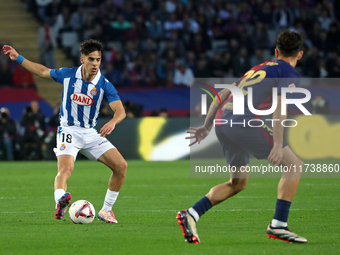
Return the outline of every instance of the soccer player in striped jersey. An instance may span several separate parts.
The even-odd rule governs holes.
[[[238,125],[231,127],[227,125],[215,126],[216,135],[222,146],[228,165],[236,167],[236,173],[232,173],[229,181],[213,187],[209,192],[189,209],[178,212],[177,219],[181,227],[185,240],[191,243],[199,243],[200,241],[197,233],[196,224],[200,217],[212,207],[239,193],[246,187],[248,180],[248,173],[240,171],[249,164],[249,152],[259,159],[266,159],[274,165],[295,166],[303,170],[303,163],[283,140],[283,126],[275,123],[272,130],[268,127],[264,128],[260,127],[251,128]],[[244,89],[251,87],[254,91],[253,96],[254,109],[268,110],[272,105],[272,88],[277,86],[279,95],[277,97],[277,108],[274,112],[272,119],[283,121],[287,115],[281,115],[281,88],[298,85],[299,77],[294,68],[297,62],[304,55],[301,49],[302,43],[301,37],[298,33],[287,31],[279,33],[276,43],[275,55],[278,60],[274,61],[268,61],[249,70],[239,81],[237,85],[239,89],[244,90],[245,100],[247,102],[248,91]],[[267,236],[288,242],[305,243],[307,239],[296,234],[288,229],[287,222],[290,206],[297,189],[301,173],[287,172],[282,177],[278,185],[276,207],[274,216],[266,231]],[[231,90],[225,89],[219,93],[223,106],[219,112],[220,105],[211,104],[203,126],[198,128],[191,128],[187,132],[193,134],[187,139],[195,139],[190,145],[198,143],[208,135],[213,125],[214,119],[230,119],[236,123],[252,119],[261,118],[251,112],[245,104],[245,115],[233,115]]]
[[[105,136],[110,134],[114,130],[115,126],[123,120],[126,116],[124,108],[116,90],[112,84],[102,75],[99,69],[102,58],[102,53],[103,47],[101,43],[92,39],[84,41],[80,48],[81,57],[80,58],[82,65],[78,67],[54,69],[50,69],[40,64],[32,62],[19,55],[15,49],[8,45],[3,46],[3,53],[20,64],[29,71],[43,78],[52,79],[57,82],[63,84],[62,100],[59,114],[60,125],[58,129],[56,153],[58,165],[58,173],[55,179],[54,186],[55,191],[54,196],[56,204],[55,219],[63,219],[67,207],[71,201],[71,194],[67,190],[67,182],[74,168],[74,162],[79,151],[90,159],[98,161],[106,165],[112,170],[112,174],[109,180],[107,193],[106,194],[103,207],[98,214],[98,218],[103,221],[109,223],[118,223],[111,208],[116,200],[125,178],[127,166],[127,163],[117,149],[107,140]],[[102,127],[99,133],[94,129],[97,122],[100,108],[105,98],[107,99],[111,108],[114,112],[113,118]]]

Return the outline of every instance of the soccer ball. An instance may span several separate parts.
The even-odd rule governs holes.
[[[72,222],[76,224],[88,224],[92,222],[94,220],[95,216],[95,209],[91,203],[85,200],[78,200],[72,204],[69,210],[69,216]]]

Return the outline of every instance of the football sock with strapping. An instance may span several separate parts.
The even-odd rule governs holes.
[[[61,189],[58,189],[54,191],[54,196],[56,205],[58,204],[58,200],[65,194],[65,190]]]
[[[197,222],[201,216],[211,208],[212,208],[212,204],[210,200],[205,196],[198,201],[190,208],[189,208],[188,212],[194,219]]]
[[[291,202],[285,200],[277,199],[276,203],[276,207],[274,216],[272,221],[271,224],[272,227],[287,227],[287,222],[289,213],[290,205],[291,207]]]
[[[110,211],[112,210],[112,207],[115,202],[116,202],[119,192],[112,191],[108,189],[106,194],[105,199],[103,206],[101,210]]]

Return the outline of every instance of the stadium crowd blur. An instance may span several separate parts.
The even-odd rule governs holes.
[[[78,52],[79,44],[85,39],[94,38],[104,43],[105,47],[102,69],[107,78],[117,87],[191,86],[190,77],[240,77],[252,66],[273,58],[276,35],[285,28],[301,33],[304,39],[304,58],[298,63],[297,70],[301,76],[316,77],[340,77],[340,39],[339,34],[340,2],[332,0],[217,0],[95,0],[26,0],[27,9],[35,14],[39,21],[49,23],[54,30],[59,47],[63,47],[78,65],[79,57]]]
[[[116,87],[157,87],[192,86],[191,77],[240,77],[252,66],[274,58],[275,38],[280,31],[287,29],[299,32],[303,37],[304,58],[297,65],[297,72],[303,77],[340,77],[340,41],[339,37],[340,17],[340,2],[333,0],[227,0],[72,0],[23,0],[28,11],[34,13],[37,19],[42,25],[38,34],[41,53],[41,62],[54,69],[53,48],[60,47],[73,59],[75,65],[79,64],[79,46],[83,40],[91,38],[100,40],[105,46],[102,68],[104,74]],[[0,87],[9,85],[29,87],[35,87],[33,77],[18,66],[1,59],[0,68]]]
[[[340,41],[339,36],[340,2],[333,0],[228,0],[66,0],[23,0],[28,11],[33,12],[42,26],[38,36],[49,38],[49,43],[39,42],[42,62],[53,68],[55,65],[51,49],[57,46],[64,49],[75,65],[79,64],[79,46],[83,40],[91,38],[100,40],[105,46],[102,68],[104,74],[116,87],[158,87],[191,86],[193,82],[187,82],[193,77],[240,77],[252,66],[273,58],[276,35],[282,30],[287,29],[301,33],[304,41],[303,49],[305,54],[302,60],[298,62],[297,71],[303,77],[340,77]],[[0,68],[0,87],[8,85],[30,87],[35,87],[33,77],[18,65],[7,63],[8,59],[1,59]]]
[[[10,111],[4,107],[0,109],[0,160],[29,159],[39,160],[44,158],[43,151],[49,141],[46,140],[46,126],[44,114],[40,110],[38,101],[32,101],[29,106],[26,107],[23,113],[20,123],[16,123],[10,116]]]
[[[90,38],[100,40],[105,47],[101,69],[103,74],[117,87],[129,88],[188,87],[193,86],[192,77],[240,77],[253,66],[274,58],[275,38],[280,31],[287,29],[301,33],[304,41],[303,47],[304,56],[298,63],[296,70],[303,77],[340,77],[340,1],[320,0],[162,0],[22,0],[27,10],[33,13],[42,25],[38,32],[41,57],[41,62],[53,68],[55,64],[53,56],[53,48],[57,47],[62,48],[75,65],[79,65],[79,47],[82,41]],[[50,119],[46,120],[36,103],[32,102],[26,109],[19,124],[11,119],[8,109],[2,109],[0,119],[0,159],[32,159],[53,158],[52,149],[55,145],[55,132],[58,125],[58,110],[60,105],[55,107],[55,113]],[[33,76],[7,57],[0,56],[0,87],[35,87]],[[143,107],[130,101],[124,103],[128,118],[142,116]],[[326,106],[322,98],[318,98],[311,106],[318,111]],[[110,108],[105,103],[99,116],[113,116]],[[166,108],[150,115],[169,117]],[[50,151],[51,156],[43,152]]]

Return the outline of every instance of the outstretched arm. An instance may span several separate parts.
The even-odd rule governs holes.
[[[52,77],[50,75],[50,71],[52,70],[40,64],[36,63],[33,62],[23,58],[22,56],[19,57],[19,55],[16,50],[12,47],[8,45],[4,45],[2,49],[3,49],[4,54],[10,57],[11,60],[19,62],[23,67],[32,73],[37,75],[43,78],[52,79]],[[21,62],[22,58],[24,60]]]
[[[122,100],[116,100],[118,101],[114,101],[109,104],[111,109],[115,112],[114,117],[107,123],[101,128],[100,132],[102,137],[106,137],[105,136],[110,134],[114,129],[116,124],[120,123],[126,116],[125,110],[121,101]]]
[[[195,141],[188,145],[190,146],[198,142],[198,143],[206,137],[209,133],[213,125],[213,122],[215,118],[216,114],[218,110],[221,106],[217,96],[215,97],[217,104],[216,106],[214,102],[211,103],[205,121],[204,125],[198,128],[191,127],[188,129],[191,129],[185,132],[195,135],[194,136],[186,137],[186,139],[191,139],[195,138]],[[224,89],[218,93],[221,99],[222,103],[223,104],[229,97],[231,93],[229,89],[226,88]],[[236,85],[234,82],[232,85]]]

